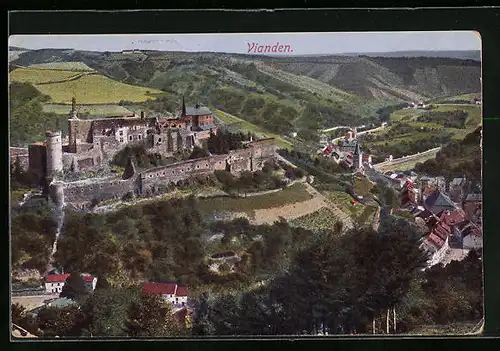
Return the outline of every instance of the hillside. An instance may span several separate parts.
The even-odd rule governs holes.
[[[453,141],[445,146],[439,151],[434,159],[428,160],[415,166],[415,171],[432,175],[444,175],[450,178],[455,177],[460,177],[464,175],[469,179],[481,182],[482,158],[482,152],[481,148],[482,142],[482,131],[480,126],[475,130],[466,136],[463,140],[457,141]]]
[[[178,105],[182,94],[188,103],[202,103],[244,119],[271,132],[284,135],[293,132],[299,132],[299,138],[312,141],[317,140],[317,129],[349,124],[363,124],[375,122],[378,118],[376,111],[382,107],[404,101],[428,100],[441,97],[480,92],[480,63],[476,61],[439,58],[404,58],[335,56],[301,57],[272,57],[232,54],[144,51],[132,54],[109,52],[104,53],[69,50],[44,49],[21,53],[12,64],[23,66],[45,64],[45,68],[66,62],[80,62],[103,76],[84,76],[80,82],[105,77],[121,83],[169,93],[168,104],[164,98],[155,106],[147,105],[157,112],[166,107],[171,113]],[[43,90],[44,94],[58,96],[57,101],[67,100],[67,91],[76,87],[63,85]],[[104,103],[102,99],[89,93],[94,82],[88,81],[86,103]],[[130,104],[141,100],[132,97],[123,97]]]

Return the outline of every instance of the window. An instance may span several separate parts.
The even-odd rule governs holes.
[[[123,138],[120,138],[120,142],[123,142]]]
[[[133,136],[131,134],[129,137],[130,142],[131,141],[133,140]]]
[[[185,306],[185,302],[182,302],[182,306]]]
[[[160,138],[158,138],[158,142],[161,142],[163,140]]]
[[[123,136],[123,131],[120,131],[119,134],[121,136]]]
[[[138,138],[140,141],[142,136],[140,134],[139,136],[138,134]]]

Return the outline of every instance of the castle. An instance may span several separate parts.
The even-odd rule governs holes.
[[[76,101],[73,97],[71,112],[68,119],[68,139],[64,142],[60,131],[46,131],[46,141],[30,144],[26,154],[21,148],[11,148],[11,155],[21,159],[27,170],[36,180],[45,180],[52,200],[57,203],[68,202],[79,208],[85,208],[98,197],[102,200],[132,193],[136,195],[153,194],[158,191],[158,187],[165,184],[174,186],[189,178],[207,178],[216,170],[226,170],[237,176],[241,171],[254,171],[262,168],[265,161],[275,157],[274,138],[247,142],[244,149],[230,151],[223,155],[213,155],[205,158],[189,160],[137,172],[134,162],[130,159],[122,176],[112,175],[108,177],[87,179],[70,182],[61,181],[61,174],[96,169],[112,160],[115,155],[127,145],[141,143],[149,151],[169,156],[180,150],[191,150],[196,146],[202,146],[202,141],[217,133],[211,110],[199,105],[185,106],[183,97],[181,114],[178,118],[156,117],[147,118],[142,111],[140,117],[135,115],[83,120],[78,118],[76,111]]]

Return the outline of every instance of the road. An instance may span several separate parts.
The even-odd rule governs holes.
[[[438,147],[436,148],[430,149],[423,152],[418,153],[402,157],[397,159],[393,159],[392,161],[387,161],[383,162],[373,165],[373,169],[378,170],[386,166],[393,165],[402,163],[407,162],[418,157],[420,157],[426,154],[439,151],[442,147]]]
[[[380,130],[385,129],[385,126],[381,126],[379,127],[378,127],[371,129],[359,132],[356,133],[357,136],[362,135],[366,133],[370,133],[375,132]],[[332,143],[334,143],[339,140],[344,139],[345,139],[345,136],[340,136],[342,137],[338,137],[331,140]]]

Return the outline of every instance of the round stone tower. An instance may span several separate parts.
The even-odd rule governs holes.
[[[63,168],[62,155],[62,143],[61,132],[47,131],[46,134],[47,139],[46,143],[47,177],[53,177],[57,172],[62,172]]]

